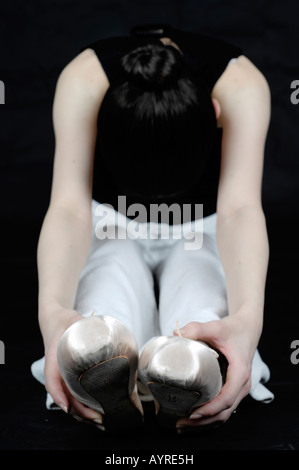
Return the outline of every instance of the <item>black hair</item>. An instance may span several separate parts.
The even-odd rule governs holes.
[[[216,129],[216,120],[209,90],[204,83],[189,70],[182,54],[174,47],[165,45],[153,43],[132,50],[121,58],[122,80],[115,86],[111,85],[105,96],[99,113],[98,126],[100,149],[104,164],[114,176],[115,181],[120,188],[129,187],[132,193],[150,196],[160,196],[185,190],[201,178],[215,139]]]

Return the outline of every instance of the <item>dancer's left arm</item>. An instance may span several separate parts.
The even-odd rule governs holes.
[[[261,201],[261,191],[265,143],[270,119],[270,94],[268,85],[264,77],[246,57],[241,56],[237,61],[229,65],[216,84],[212,96],[220,110],[219,123],[223,130],[222,147],[222,159],[217,208],[217,238],[219,253],[225,273],[229,315],[220,321],[204,324],[195,322],[186,326],[182,331],[183,336],[208,342],[224,354],[229,363],[226,383],[218,397],[194,412],[195,417],[200,413],[201,419],[181,420],[178,424],[201,425],[226,421],[233,411],[248,393],[251,385],[250,378],[252,359],[260,338],[263,324],[264,296],[268,259],[268,240],[265,219]]]

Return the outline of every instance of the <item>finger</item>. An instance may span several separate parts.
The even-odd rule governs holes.
[[[244,397],[250,392],[250,375],[248,376],[247,372],[241,373],[242,367],[241,365],[234,366],[230,365],[227,370],[227,379],[218,396],[192,413],[193,419],[214,416],[225,410],[229,410],[233,411]]]
[[[48,364],[45,368],[45,375],[46,379],[45,383],[45,387],[47,391],[51,396],[55,404],[61,408],[64,412],[68,413],[70,410],[70,405],[69,394],[60,375],[56,372],[55,368]]]
[[[188,339],[205,341],[210,342],[218,336],[219,328],[219,321],[211,321],[202,323],[198,322],[191,322],[184,326],[184,327],[174,331],[174,335],[178,335],[180,334]]]
[[[210,418],[194,420],[186,419],[180,419],[176,424],[176,428],[178,431],[182,430],[186,431],[187,429],[204,428],[212,428],[220,426],[220,425],[225,423],[230,417],[232,413],[226,410],[227,411],[222,412],[215,416]]]
[[[182,418],[177,421],[176,425],[177,429],[184,429],[191,427],[206,427],[204,428],[210,427],[212,428],[217,427],[226,422],[236,410],[243,398],[242,391],[234,402],[231,408],[224,410],[214,415],[208,416],[202,416],[199,418],[194,419],[186,418]],[[193,414],[195,415],[196,410]],[[200,413],[200,408],[198,410]]]
[[[56,405],[60,407],[64,411],[71,414],[78,419],[90,421],[97,425],[102,424],[103,420],[102,414],[86,406],[75,399],[69,390],[62,377],[59,370],[56,359],[51,358],[51,356],[46,360],[45,369],[45,376],[46,380],[45,387],[47,391],[51,396]]]
[[[95,427],[101,430],[101,431],[105,431],[105,426],[101,424],[97,424],[97,423],[91,420],[88,420],[81,417],[80,415],[72,414],[73,418],[77,421],[81,423]]]
[[[59,378],[58,381],[53,382],[48,388],[48,392],[51,396],[54,402],[64,411],[71,414],[77,421],[83,422],[87,424],[92,424],[104,430],[103,423],[103,416],[98,412],[87,407],[75,399],[67,388],[62,378]],[[64,403],[68,403],[68,406],[64,405]]]
[[[91,421],[95,424],[103,424],[103,417],[101,413],[86,406],[78,401],[73,397],[70,397],[70,413],[74,416],[80,417],[85,420],[90,421]]]
[[[186,418],[182,418],[178,420],[176,424],[177,428],[189,426],[193,427],[194,426],[204,426],[212,424],[221,424],[228,420],[230,417],[236,410],[238,406],[242,400],[241,395],[239,395],[233,404],[231,408],[222,411],[214,415],[208,416],[202,416],[202,414],[200,418],[192,418],[194,419]],[[192,416],[195,416],[197,410],[200,414],[201,408],[199,408],[193,412]]]

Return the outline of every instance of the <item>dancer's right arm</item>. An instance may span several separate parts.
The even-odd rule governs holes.
[[[47,389],[57,404],[67,406],[69,405],[58,371],[56,352],[58,341],[61,335],[70,324],[80,318],[73,308],[79,277],[88,253],[91,235],[91,204],[93,159],[97,130],[97,117],[100,106],[109,84],[105,74],[97,58],[92,50],[88,49],[75,58],[62,72],[57,83],[53,109],[53,120],[55,136],[55,153],[51,197],[49,207],[42,228],[39,240],[37,257],[38,263],[39,292],[38,307],[39,322],[45,348],[46,363],[45,372]]]

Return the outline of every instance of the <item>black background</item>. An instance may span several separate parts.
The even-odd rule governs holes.
[[[135,0],[33,1],[12,0],[0,3],[0,78],[5,84],[5,104],[0,106],[1,174],[1,295],[0,338],[5,344],[5,364],[0,366],[0,450],[96,450],[106,454],[123,451],[128,455],[137,455],[144,450],[176,453],[209,450],[299,450],[299,366],[291,363],[291,342],[299,338],[298,301],[298,252],[299,106],[291,103],[291,82],[299,79],[298,45],[299,41],[299,4],[295,1],[184,0],[140,1]],[[112,438],[77,422],[69,415],[45,410],[45,390],[31,377],[30,363],[44,353],[37,321],[36,245],[41,224],[49,201],[54,147],[52,124],[52,104],[56,81],[61,70],[77,53],[82,46],[102,37],[125,34],[137,23],[169,23],[178,28],[197,31],[230,41],[242,47],[245,53],[263,72],[269,83],[272,95],[272,117],[265,152],[265,165],[263,187],[263,202],[268,226],[271,254],[266,290],[265,325],[259,349],[271,370],[270,389],[276,394],[273,404],[264,405],[245,400],[228,422],[217,430],[185,436],[177,436],[157,427],[151,406],[147,407],[148,420],[142,432]]]

